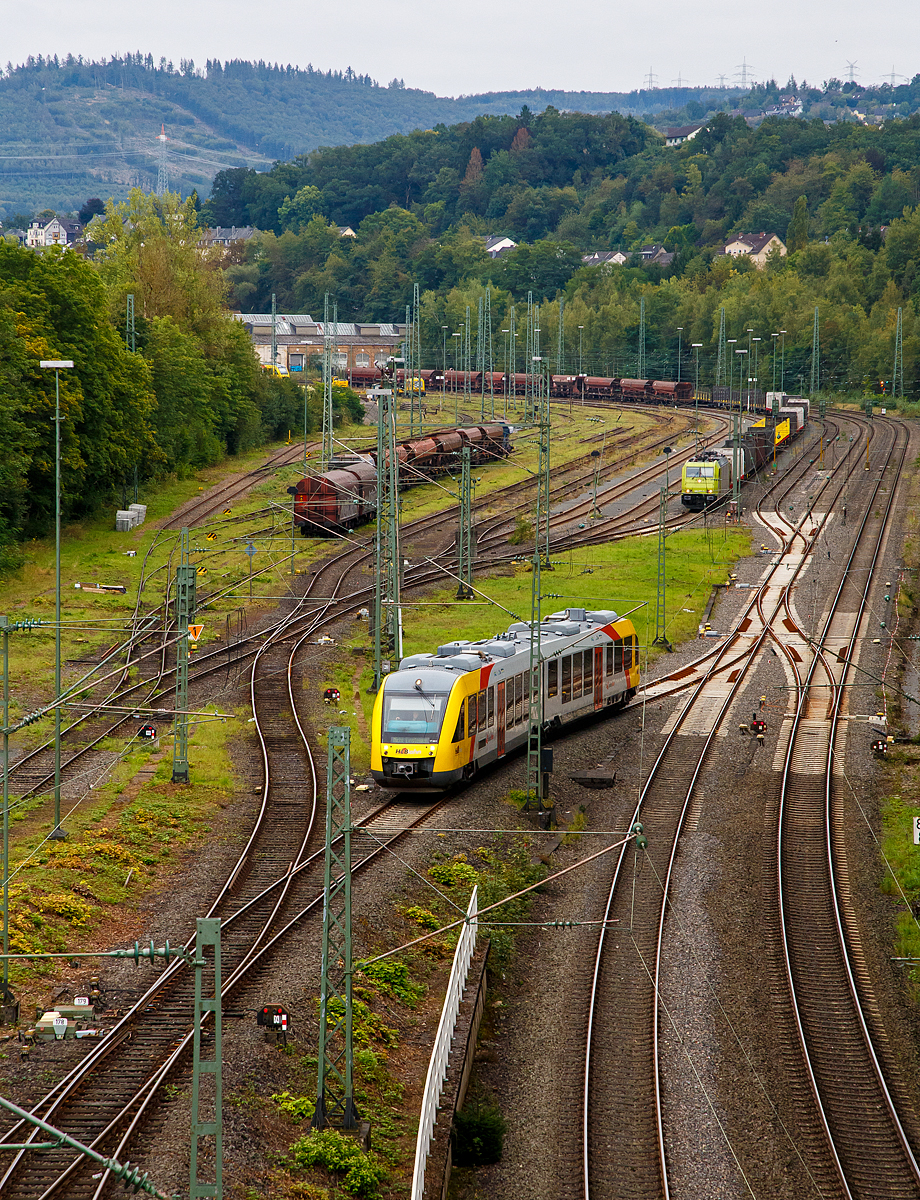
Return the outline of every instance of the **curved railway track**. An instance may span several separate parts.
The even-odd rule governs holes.
[[[625,845],[615,868],[604,919],[620,923],[599,935],[589,1006],[582,1113],[582,1180],[574,1193],[592,1197],[669,1197],[666,1115],[663,1110],[659,1047],[663,936],[668,905],[680,903],[669,892],[682,829],[696,802],[696,787],[721,723],[725,720],[760,647],[769,639],[785,649],[792,623],[791,591],[828,516],[806,513],[796,525],[776,513],[766,520],[783,540],[783,547],[750,600],[733,636],[703,656],[704,662],[688,685],[686,668],[675,687],[692,687],[691,695],[675,718],[643,789],[632,820],[642,820],[650,844],[639,860]],[[790,951],[789,980],[804,980],[806,1000],[795,1001],[804,1047],[813,1039],[825,1070],[798,1094],[827,1095],[823,1126],[828,1138],[811,1137],[808,1150],[818,1156],[812,1170],[829,1190],[820,1194],[861,1197],[917,1195],[916,1164],[880,1066],[891,1054],[867,1051],[870,1019],[850,1016],[851,1032],[841,1018],[841,1039],[855,1047],[845,1086],[834,1085],[840,1058],[828,1010],[845,1008],[867,979],[859,964],[817,977],[811,959],[817,940],[844,947],[855,925],[840,918],[847,903],[826,886],[835,855],[832,819],[824,842],[819,835],[811,852],[815,870],[799,879],[801,848],[797,840],[794,869],[786,869],[785,908],[797,902],[795,952]],[[834,722],[825,714],[798,717],[796,723],[811,734],[807,750],[790,731],[787,762],[799,762],[814,751],[814,721],[828,734],[820,771],[785,772],[798,777],[794,807],[801,814],[801,777],[812,788],[832,779]],[[853,550],[877,560],[888,511],[870,519],[871,503]],[[858,443],[824,482],[811,507],[823,500],[828,511],[845,484],[838,481],[835,498],[831,481],[849,460],[848,476],[861,467]],[[854,577],[848,565],[821,636],[839,638],[833,623]],[[825,655],[817,654],[805,677],[797,713],[805,713],[810,675],[819,669],[834,673]],[[835,680],[838,713],[853,641]],[[898,436],[885,451],[889,462],[903,455],[906,440]],[[791,554],[792,578],[772,585]],[[607,1027],[616,1029],[616,1050],[602,1044]],[[817,823],[812,795],[806,824],[811,831]],[[834,949],[818,947],[818,957],[834,958]],[[858,616],[851,631],[854,640],[859,626]],[[743,632],[747,645],[735,648]],[[798,953],[799,972],[790,964]],[[799,826],[791,837],[805,836]],[[682,731],[704,736],[680,737]]]

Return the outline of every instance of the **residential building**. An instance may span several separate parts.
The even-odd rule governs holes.
[[[641,260],[643,264],[656,263],[662,266],[668,266],[673,260],[676,255],[672,252],[668,252],[662,244],[651,244],[643,247],[639,252]]]
[[[250,226],[244,227],[212,227],[202,230],[198,245],[203,248],[218,246],[228,248],[234,244],[247,241],[260,232],[257,228]]]
[[[769,253],[777,248],[783,257],[787,254],[786,246],[775,233],[761,232],[756,234],[746,233],[735,235],[723,248],[722,253],[733,256],[746,255],[759,267],[763,266]]]
[[[665,133],[666,143],[666,147],[675,147],[681,145],[697,136],[702,129],[706,128],[706,122],[666,129]]]
[[[82,235],[83,227],[79,222],[63,218],[54,217],[47,221],[37,220],[30,222],[26,237],[26,243],[29,247],[34,248],[56,245],[70,245],[77,241]]]
[[[627,260],[628,256],[621,250],[613,251],[595,251],[589,254],[584,254],[581,259],[585,265],[602,265],[606,264],[615,265],[623,265]]]
[[[344,375],[353,368],[364,368],[384,364],[389,356],[401,354],[406,331],[406,324],[379,323],[329,322],[329,333],[333,340],[333,370]],[[276,365],[286,367],[290,373],[302,372],[313,361],[317,364],[324,347],[324,324],[305,314],[275,315]],[[232,315],[244,325],[251,336],[254,348],[261,362],[268,365],[271,361],[272,314],[248,314],[236,312]]]
[[[353,228],[349,226],[337,226],[340,237],[345,237],[356,238],[357,234]]]
[[[515,249],[518,244],[508,237],[491,235],[485,238],[485,248],[490,257],[495,258],[506,251]]]

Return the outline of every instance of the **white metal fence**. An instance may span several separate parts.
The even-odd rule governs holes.
[[[478,888],[474,888],[467,910],[467,920],[462,929],[456,949],[450,978],[428,1070],[422,1104],[417,1141],[412,1190],[412,1200],[422,1200],[428,1152],[448,1063],[454,1029],[474,950],[478,924]]]

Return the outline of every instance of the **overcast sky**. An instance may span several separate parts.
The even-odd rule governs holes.
[[[706,5],[660,0],[655,4],[616,5],[595,0],[468,0],[353,0],[315,5],[257,4],[249,0],[160,0],[146,5],[105,0],[0,0],[0,60],[20,63],[30,55],[79,54],[92,59],[136,49],[173,61],[242,58],[321,68],[351,68],[383,82],[399,76],[408,85],[450,95],[540,87],[570,90],[625,91],[644,86],[650,71],[661,88],[680,81],[698,86],[737,82],[745,59],[755,79],[775,78],[783,85],[791,74],[817,84],[830,77],[848,78],[848,62],[855,62],[858,81],[878,83],[893,72],[908,79],[920,70],[920,4],[915,0],[842,0],[777,0],[768,6],[714,1]]]

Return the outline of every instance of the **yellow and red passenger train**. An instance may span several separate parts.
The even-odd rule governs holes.
[[[440,792],[527,744],[529,728],[530,623],[518,622],[493,638],[473,642],[461,640],[439,646],[436,653],[415,654],[402,660],[398,670],[386,676],[376,698],[373,715],[371,770],[376,781],[385,788],[426,792]],[[639,657],[637,635],[632,622],[613,611],[570,608],[543,618],[540,627],[540,678],[543,726],[548,730],[611,707],[622,707],[634,696],[639,685]]]

